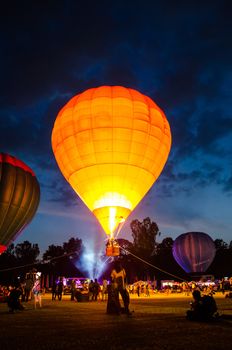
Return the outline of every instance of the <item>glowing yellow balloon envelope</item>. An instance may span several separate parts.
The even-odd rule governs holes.
[[[63,175],[83,201],[96,217],[108,235],[112,235],[119,224],[125,221],[128,216],[152,186],[160,174],[167,160],[171,145],[171,134],[169,124],[162,110],[148,97],[135,90],[119,86],[103,86],[90,89],[72,98],[61,110],[56,119],[52,133],[52,148],[59,167]]]

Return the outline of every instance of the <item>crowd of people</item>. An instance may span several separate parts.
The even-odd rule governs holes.
[[[20,283],[19,281],[15,282],[14,284],[7,287],[0,287],[0,293],[2,297],[2,301],[8,302],[7,303],[10,313],[13,313],[18,310],[23,311],[25,308],[25,303],[31,300],[34,300],[34,306],[35,310],[39,305],[40,309],[42,306],[42,290],[41,285],[40,274],[32,273],[28,273],[26,276],[25,281]]]
[[[143,296],[149,297],[153,293],[157,293],[156,285],[149,282],[138,281],[131,285],[126,285],[126,272],[119,260],[116,259],[108,281],[104,275],[101,285],[95,277],[95,279],[81,285],[76,283],[76,279],[71,279],[69,287],[71,301],[83,301],[83,295],[86,295],[86,300],[94,302],[101,300],[107,302],[106,312],[109,314],[119,314],[124,313],[130,316],[132,312],[129,310],[130,300],[130,296],[134,294],[138,297]],[[182,293],[186,295],[192,295],[193,299],[191,303],[191,307],[186,314],[188,320],[198,320],[200,321],[213,319],[218,316],[216,303],[213,296],[216,289],[223,293],[227,290],[232,290],[232,279],[230,279],[229,289],[225,289],[225,285],[222,282],[215,287],[213,284],[207,285],[202,285],[193,281],[189,283],[185,282],[180,283],[179,287]],[[21,311],[25,309],[25,303],[31,300],[34,301],[34,308],[42,308],[42,296],[44,291],[41,286],[41,277],[39,273],[32,272],[27,274],[23,283],[17,283],[13,286],[5,287],[0,287],[0,295],[7,303],[10,313],[20,310]],[[58,280],[54,280],[51,291],[51,299],[61,301],[64,294],[65,287],[64,280],[61,276]],[[164,285],[163,292],[172,289]],[[229,292],[228,297],[232,297],[231,292]]]
[[[99,300],[111,302],[111,304],[113,299],[117,309],[116,313],[120,313],[123,309],[129,315],[129,294],[126,288],[125,279],[125,271],[117,261],[111,275],[111,283],[104,277],[101,285],[96,278],[89,281],[88,285],[84,285],[81,289],[77,287],[75,279],[72,280],[70,286],[70,301],[82,301],[81,297],[83,294],[87,295],[87,300],[95,302]],[[25,280],[21,283],[18,281],[14,286],[4,287],[0,287],[1,293],[5,299],[1,301],[6,301],[10,312],[13,313],[18,310],[25,310],[25,303],[29,301],[34,301],[34,308],[42,308],[42,296],[45,291],[43,289],[41,285],[41,277],[39,273],[33,272],[31,273],[27,273]],[[54,280],[51,291],[51,299],[61,301],[64,294],[64,281],[61,276],[58,280]],[[119,295],[121,295],[124,304],[123,308],[120,306]],[[107,312],[112,314],[112,307],[111,310],[108,302],[107,308]],[[113,292],[114,296],[112,300],[111,296]]]

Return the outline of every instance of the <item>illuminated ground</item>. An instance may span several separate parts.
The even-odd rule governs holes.
[[[188,308],[191,297],[159,295],[151,298],[131,298],[131,308],[134,312],[132,318],[128,318],[126,315],[112,316],[106,314],[106,302],[86,302],[79,303],[70,301],[70,296],[66,296],[62,301],[51,301],[49,294],[43,297],[43,308],[34,310],[33,304],[29,302],[26,310],[9,315],[6,304],[0,304],[0,319],[1,323],[0,346],[1,350],[16,349],[40,350],[81,349],[156,349],[202,349],[231,349],[232,335],[232,299],[226,299],[220,296],[216,298],[220,313],[227,314],[227,319],[208,324],[192,322],[185,320],[185,313]]]

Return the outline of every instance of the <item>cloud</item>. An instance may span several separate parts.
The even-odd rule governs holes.
[[[231,24],[230,11],[228,2],[202,2],[199,8],[194,0],[177,4],[171,0],[158,3],[149,1],[118,1],[111,4],[105,0],[98,2],[88,1],[80,3],[75,1],[38,3],[31,2],[25,7],[17,2],[13,5],[7,3],[3,5],[0,26],[1,55],[0,118],[0,150],[13,155],[23,160],[35,171],[41,186],[42,202],[63,208],[80,207],[80,200],[60,173],[51,148],[51,133],[55,119],[59,111],[70,98],[88,88],[105,84],[114,85],[118,84],[134,88],[151,97],[164,111],[171,125],[173,143],[168,161],[160,177],[146,199],[146,210],[157,199],[190,201],[194,192],[214,186],[225,195],[231,195],[231,158],[232,142],[231,133],[232,127],[231,104]],[[175,209],[169,219],[175,224]],[[176,217],[180,220],[178,211]]]
[[[66,180],[62,179],[56,178],[55,174],[54,174],[51,181],[50,181],[43,186],[44,189],[46,189],[46,199],[51,202],[55,202],[63,204],[63,206],[70,207],[76,207],[80,205],[81,201],[81,200],[67,182]]]
[[[217,143],[227,136],[232,134],[232,118],[227,117],[222,115],[222,110],[216,110],[212,112],[209,111],[199,116],[199,121],[196,140],[196,145],[200,148],[209,153],[220,156],[225,156],[225,152],[223,149],[222,145],[217,146]]]
[[[228,193],[231,197],[232,193],[232,176],[231,176],[224,182],[224,186],[223,188],[224,192]]]

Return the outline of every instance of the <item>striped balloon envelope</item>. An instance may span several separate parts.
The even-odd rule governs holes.
[[[178,264],[182,267],[185,272],[190,273],[202,273],[206,271],[211,264],[215,256],[216,251],[214,242],[211,237],[207,234],[202,232],[189,232],[179,235],[174,242],[172,251],[175,259]]]
[[[22,161],[8,154],[0,153],[0,254],[5,250],[10,243],[15,240],[18,235],[32,219],[37,209],[40,198],[40,186],[33,171]]]
[[[89,89],[73,97],[60,111],[55,121],[52,133],[52,147],[58,165],[63,175],[71,186],[97,219],[108,236],[113,237],[133,210],[146,194],[159,176],[167,160],[171,146],[171,133],[169,124],[164,113],[152,99],[133,89],[117,86],[103,86]]]

